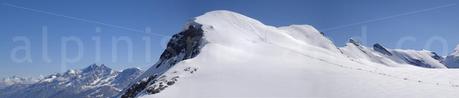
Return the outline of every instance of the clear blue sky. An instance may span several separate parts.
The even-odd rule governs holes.
[[[26,76],[35,76],[64,71],[71,68],[82,68],[94,63],[105,64],[115,69],[123,69],[129,67],[137,67],[146,68],[154,63],[164,48],[169,36],[181,30],[187,21],[206,12],[214,10],[228,10],[237,12],[259,20],[268,25],[281,26],[292,24],[309,24],[324,32],[329,37],[339,46],[343,46],[350,37],[359,38],[368,45],[379,43],[391,48],[428,49],[446,56],[459,42],[459,6],[455,0],[324,0],[200,0],[138,0],[134,1],[130,0],[76,0],[72,1],[66,0],[0,0],[0,39],[2,47],[0,47],[0,77],[15,75]],[[62,38],[73,37],[81,40],[84,51],[80,60],[67,63],[67,67],[62,67]],[[30,40],[31,62],[15,62],[10,58],[13,50],[25,45],[22,41],[14,42],[13,39],[22,36]],[[120,42],[117,53],[119,59],[112,61],[112,37],[117,38],[127,38],[132,41],[133,49],[133,60],[129,62],[127,52],[127,44]],[[42,57],[42,32],[44,26],[48,31],[48,54],[51,61],[47,62]],[[77,44],[69,42],[66,49],[66,57],[77,57],[76,50],[78,50]],[[151,37],[151,60],[146,60],[145,43],[144,37]],[[100,60],[96,60],[96,43],[92,38],[99,38],[101,43],[101,51]],[[25,53],[21,51],[16,54],[21,58]],[[362,37],[362,31],[366,31],[366,37]],[[401,46],[397,44],[403,42]],[[154,34],[145,34],[150,32]]]

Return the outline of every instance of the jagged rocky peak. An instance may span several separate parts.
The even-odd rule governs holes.
[[[203,30],[200,28],[203,26],[197,23],[193,22],[187,25],[188,27],[187,29],[177,34],[173,35],[169,42],[168,42],[166,50],[162,53],[160,57],[160,61],[161,63],[156,65],[156,69],[162,65],[167,62],[172,63],[168,65],[173,65],[178,61],[179,61],[195,57],[199,52],[200,51],[198,51],[201,46],[203,42],[202,40],[203,34]],[[170,59],[174,58],[174,60]]]
[[[69,70],[63,74],[66,75],[70,75],[68,76],[72,75],[76,75],[82,72],[79,70],[73,69],[71,69]]]
[[[140,77],[136,79],[137,80],[128,86],[130,87],[125,88],[120,96],[120,97],[125,98],[131,98],[136,97],[139,93],[143,91],[150,85],[155,83],[157,81],[154,81],[161,73],[166,71],[177,63],[184,60],[192,58],[196,56],[200,53],[200,50],[206,42],[203,38],[204,34],[202,27],[202,25],[194,21],[187,24],[185,30],[182,31],[172,36],[167,45],[167,47],[161,55],[159,61],[151,68],[144,73]]]
[[[83,74],[84,73],[95,71],[101,71],[108,72],[112,71],[112,69],[108,67],[103,64],[100,65],[94,64],[91,65],[83,69],[82,70]]]
[[[378,43],[377,43],[373,45],[373,49],[378,52],[389,56],[392,56],[393,54],[385,48],[385,47]]]
[[[350,40],[349,38],[349,43],[351,43],[355,45],[356,46],[361,46],[360,42],[351,38]]]
[[[439,55],[435,52],[431,52],[432,56],[431,57],[435,59],[441,61],[439,62],[443,62],[443,61],[445,58]]]
[[[321,35],[326,36],[324,32],[320,32]]]

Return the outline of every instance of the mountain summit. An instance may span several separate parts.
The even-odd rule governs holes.
[[[269,26],[249,17],[230,11],[219,10],[206,13],[197,17],[187,24],[185,29],[175,35],[170,39],[166,49],[156,63],[121,92],[117,97],[126,98],[140,97],[153,98],[182,98],[225,97],[280,97],[325,98],[348,97],[357,98],[380,97],[399,97],[407,95],[413,95],[410,97],[457,97],[459,93],[449,92],[459,90],[454,86],[459,80],[446,78],[459,72],[435,72],[426,68],[446,68],[435,53],[428,51],[403,50],[399,49],[388,49],[379,44],[375,45],[372,49],[359,44],[348,43],[346,47],[337,47],[321,32],[309,25],[294,25],[279,27]]]

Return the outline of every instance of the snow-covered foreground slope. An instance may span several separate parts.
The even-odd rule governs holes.
[[[266,98],[365,98],[373,97],[380,98],[403,98],[407,97],[418,98],[430,98],[434,97],[447,98],[454,98],[459,96],[459,76],[459,70],[447,69],[430,69],[419,67],[410,63],[395,62],[394,58],[391,58],[394,54],[401,54],[396,57],[405,57],[409,60],[417,60],[427,58],[431,61],[432,56],[423,52],[408,52],[404,50],[386,50],[388,53],[383,52],[379,49],[367,49],[362,52],[362,48],[338,48],[320,32],[308,25],[295,25],[283,27],[274,27],[265,25],[258,21],[236,13],[227,11],[212,11],[198,17],[188,25],[186,29],[173,37],[170,41],[165,52],[161,55],[161,59],[121,93],[119,97],[127,98],[132,97],[159,98],[249,98],[257,97]],[[423,64],[433,65],[438,63],[419,61]],[[384,58],[386,63],[379,62],[377,58]],[[371,55],[363,54],[367,51],[371,51]],[[393,55],[391,56],[383,56],[389,53]],[[390,66],[405,66],[403,67],[388,67]],[[359,57],[365,57],[371,59],[363,59]]]
[[[0,90],[0,98],[97,98],[103,98],[112,97],[120,92],[124,88],[134,79],[142,73],[141,69],[136,68],[132,68],[121,71],[116,71],[109,68],[103,65],[96,65],[94,64],[90,66],[81,70],[70,70],[65,73],[61,73],[53,74],[43,78],[32,84],[16,84],[12,85]]]
[[[245,52],[223,49],[226,47],[214,46],[213,45],[208,48],[209,53],[203,52],[194,59],[184,61],[174,67],[174,71],[180,71],[184,66],[197,65],[198,70],[193,74],[189,75],[166,73],[165,76],[179,76],[178,82],[161,92],[154,95],[143,96],[149,98],[223,98],[250,98],[254,97],[287,98],[393,98],[454,98],[458,96],[459,87],[457,89],[458,72],[453,70],[433,70],[417,68],[391,68],[383,66],[371,65],[365,65],[336,58],[316,58],[293,51],[267,46],[263,46],[270,51],[256,52],[264,55],[254,54],[246,56],[254,51]],[[211,51],[218,49],[222,51]],[[227,56],[232,58],[225,58]]]

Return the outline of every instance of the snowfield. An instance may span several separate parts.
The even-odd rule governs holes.
[[[229,11],[212,11],[198,17],[191,23],[191,27],[201,27],[203,35],[200,48],[192,48],[199,50],[199,54],[192,58],[180,61],[167,67],[161,67],[168,64],[154,64],[160,67],[152,67],[138,80],[144,83],[146,88],[136,88],[141,93],[128,93],[143,98],[408,98],[457,98],[459,89],[459,70],[453,69],[447,69],[443,63],[443,58],[438,58],[434,52],[424,51],[387,49],[379,45],[375,45],[378,49],[365,47],[352,40],[344,47],[338,48],[320,32],[310,25],[296,25],[281,27],[268,26],[254,19]],[[187,53],[181,50],[180,54]],[[150,78],[147,76],[155,76]]]

